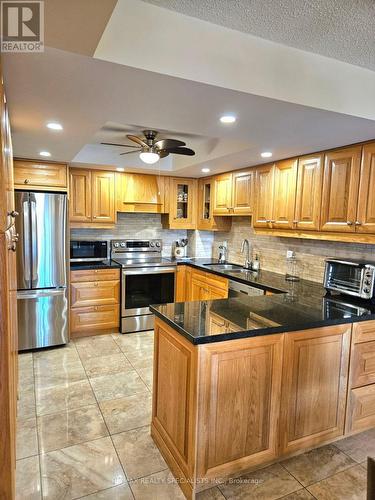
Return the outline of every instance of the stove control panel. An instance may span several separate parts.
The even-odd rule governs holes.
[[[137,254],[142,253],[146,253],[151,252],[159,254],[162,252],[162,239],[152,239],[150,240],[111,240],[111,255],[118,255],[126,253]]]

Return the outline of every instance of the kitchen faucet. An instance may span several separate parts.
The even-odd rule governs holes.
[[[246,246],[247,249],[246,254],[245,262],[243,267],[246,269],[251,269],[250,250],[250,245],[248,239],[244,239],[242,242],[241,249],[241,253],[243,254]]]

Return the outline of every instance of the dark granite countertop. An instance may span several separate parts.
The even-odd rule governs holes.
[[[117,263],[113,261],[109,260],[104,260],[106,261],[98,262],[71,262],[70,265],[70,269],[73,270],[83,270],[100,269],[117,268],[121,268],[121,266]]]
[[[306,329],[375,319],[375,305],[370,302],[345,296],[327,294],[323,286],[314,282],[303,280],[296,282],[287,282],[284,275],[266,271],[254,272],[239,275],[230,271],[215,271],[205,268],[204,264],[208,264],[218,262],[211,259],[192,259],[188,261],[177,261],[178,265],[185,264],[264,289],[279,292],[273,295],[247,296],[210,301],[176,303],[152,306],[151,311],[194,344],[199,344],[264,335],[275,333],[289,332]],[[212,325],[212,319],[218,319],[226,324],[219,334]]]

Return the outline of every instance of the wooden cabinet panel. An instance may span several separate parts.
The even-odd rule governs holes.
[[[375,233],[375,143],[374,143],[364,145],[362,153],[362,162],[360,178],[360,182],[358,204],[356,223],[356,231],[360,233]]]
[[[282,229],[288,229],[293,228],[294,215],[295,209],[296,188],[297,176],[297,159],[291,160],[285,160],[276,163],[274,169],[274,190],[273,195],[272,226],[273,228]]]
[[[115,268],[110,269],[100,269],[78,270],[74,270],[70,272],[70,283],[85,282],[97,281],[106,280],[120,280],[120,270]]]
[[[185,286],[185,293],[186,301],[191,301],[192,299],[192,292],[191,288],[192,276],[192,268],[188,266],[186,266],[185,277],[186,281]]]
[[[0,86],[0,137],[2,153],[0,167],[0,185],[2,189],[0,193],[0,231],[5,232],[8,228],[14,224],[15,220],[11,213],[15,210],[14,191],[13,166],[13,155],[8,112],[5,96],[1,84]]]
[[[281,432],[281,453],[291,453],[330,440],[343,434],[345,413],[347,380],[351,326],[345,325],[340,326],[320,328],[285,335],[282,393],[282,406],[280,426]]]
[[[293,228],[304,230],[319,230],[320,224],[320,220],[323,173],[323,157],[319,155],[317,156],[307,156],[298,159],[297,188],[295,210],[294,221]]]
[[[119,280],[114,281],[95,281],[83,283],[71,283],[71,307],[79,307],[95,305],[117,304],[119,303],[120,287]]]
[[[358,344],[354,344],[352,348],[350,366],[350,383],[352,388],[375,383],[375,341],[370,342],[366,342]]]
[[[67,187],[67,164],[49,163],[24,160],[14,160],[14,179],[15,187],[19,189],[25,189],[29,190],[34,189],[49,189],[66,191]]]
[[[159,176],[153,175],[125,173],[116,173],[116,204],[118,212],[133,212],[162,213],[164,210],[164,178]]]
[[[177,266],[176,275],[175,298],[175,302],[183,302],[188,299],[186,299],[186,266],[180,265]]]
[[[232,213],[235,215],[252,215],[254,209],[255,177],[255,169],[254,169],[243,172],[233,172],[232,177]]]
[[[227,217],[214,216],[214,209],[215,197],[214,182],[214,178],[203,178],[198,180],[198,200],[197,223],[197,230],[224,231],[229,231],[231,226],[231,219]]]
[[[371,341],[375,341],[375,320],[368,321],[358,322],[353,324],[353,343],[367,342]]]
[[[169,214],[163,216],[162,222],[164,227],[171,229],[195,229],[197,220],[197,179],[177,178],[169,178]]]
[[[360,174],[361,147],[347,148],[327,153],[325,157],[321,218],[321,231],[327,231],[354,232],[356,227],[355,224],[357,208],[359,178]]]
[[[357,432],[372,428],[375,426],[375,384],[363,387],[354,389],[349,392],[348,399],[347,413],[346,432]]]
[[[115,223],[115,211],[114,172],[104,171],[91,171],[92,185],[92,216],[93,222],[106,223]]]
[[[91,171],[86,169],[74,169],[70,168],[70,198],[69,203],[70,217],[70,221],[75,222],[92,222],[91,192]]]
[[[215,177],[214,180],[214,194],[215,192],[214,201],[214,206],[213,215],[231,215],[230,210],[232,207],[232,173],[226,173]]]
[[[201,346],[201,356],[200,389],[201,393],[198,422],[198,463],[201,469],[197,471],[197,477],[221,477],[237,470],[248,468],[276,458],[278,450],[277,431],[282,363],[282,348],[283,334],[236,341],[224,342],[217,344]]]
[[[202,301],[207,300],[208,291],[205,282],[200,280],[193,277],[192,276],[191,285],[191,296],[190,300],[195,301]]]
[[[206,300],[213,300],[224,299],[228,297],[228,291],[221,288],[217,288],[212,286],[208,286],[207,291],[207,295]]]
[[[167,456],[174,456],[173,472],[178,476],[192,479],[194,474],[195,449],[196,403],[197,365],[197,351],[194,346],[177,334],[157,318],[155,322],[154,355],[153,406],[152,415],[152,425],[151,434],[158,445]],[[192,484],[188,485],[188,481],[180,486],[187,495],[187,488],[193,488]]]
[[[209,329],[209,333],[212,335],[224,333],[226,330],[226,325],[227,323],[225,319],[219,315],[213,312],[209,311],[208,313]]]
[[[274,164],[257,167],[255,180],[256,202],[255,217],[252,225],[256,228],[269,228],[272,218],[273,210],[274,188]]]
[[[71,333],[79,333],[84,332],[89,334],[98,330],[102,330],[117,329],[119,325],[119,304],[115,305],[100,305],[96,306],[72,308],[70,312],[70,327]]]

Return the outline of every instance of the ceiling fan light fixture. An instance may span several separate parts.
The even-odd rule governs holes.
[[[139,156],[142,161],[147,164],[152,164],[156,163],[159,159],[159,155],[157,153],[151,152],[141,152]]]

